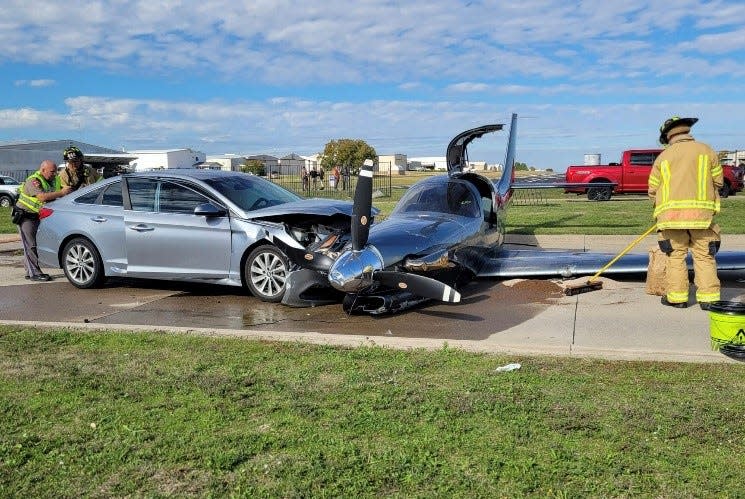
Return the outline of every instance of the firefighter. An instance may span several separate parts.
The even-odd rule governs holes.
[[[19,197],[14,209],[13,221],[18,224],[24,253],[24,265],[27,273],[26,278],[35,281],[50,281],[51,277],[41,271],[38,260],[36,237],[40,222],[39,215],[40,210],[44,203],[61,197],[71,192],[71,187],[62,187],[57,176],[57,166],[52,160],[44,160],[40,165],[39,170],[31,174],[19,188]]]
[[[89,166],[83,165],[83,154],[81,150],[74,146],[70,146],[63,151],[63,158],[66,162],[66,166],[62,173],[59,175],[62,186],[70,186],[74,192],[81,187],[95,183],[100,177],[96,171]]]
[[[659,247],[667,255],[666,270],[666,295],[660,300],[663,305],[681,308],[688,307],[689,283],[686,259],[689,249],[693,254],[696,297],[701,309],[708,310],[711,303],[720,299],[720,284],[717,274],[715,255],[718,250],[720,238],[719,229],[712,219],[720,210],[719,188],[723,185],[723,170],[719,163],[717,153],[704,143],[696,141],[690,134],[691,127],[697,122],[698,118],[682,118],[675,116],[665,121],[661,127],[659,141],[666,148],[655,160],[648,181],[648,194],[654,201],[654,215],[660,235]]]

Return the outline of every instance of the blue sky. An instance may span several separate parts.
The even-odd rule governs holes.
[[[381,154],[403,153],[409,156],[442,156],[451,137],[468,127],[507,121],[512,111],[520,115],[517,159],[535,167],[562,170],[569,164],[582,162],[586,153],[600,153],[604,161],[616,161],[624,148],[656,147],[659,124],[672,114],[700,117],[693,134],[716,149],[745,149],[745,4],[741,0],[607,1],[524,0],[520,2],[431,0],[388,1],[288,0],[134,0],[90,1],[4,0],[0,31],[0,143],[68,138],[125,150],[190,147],[211,154],[311,154],[321,151],[327,141],[340,138],[363,138]],[[504,143],[486,137],[476,144],[470,159],[501,162]]]

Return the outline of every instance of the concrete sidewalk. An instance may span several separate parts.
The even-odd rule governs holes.
[[[303,322],[301,318],[309,313],[328,314],[328,310],[290,309],[277,305],[268,305],[276,315],[293,318],[272,329],[260,327],[238,329],[215,322],[213,327],[174,327],[173,323],[146,322],[139,316],[140,322],[99,324],[79,322],[49,323],[4,320],[4,323],[33,324],[99,329],[104,328],[187,332],[191,334],[224,335],[352,346],[370,344],[399,348],[440,348],[444,345],[471,351],[512,354],[519,356],[539,354],[594,357],[612,359],[706,362],[736,362],[711,349],[709,331],[711,318],[695,304],[684,310],[661,306],[660,297],[646,294],[644,281],[602,279],[604,289],[567,297],[555,290],[532,303],[533,297],[524,302],[504,303],[504,296],[518,296],[521,280],[488,283],[477,293],[483,300],[447,306],[434,305],[422,311],[404,314],[403,319],[361,318],[355,323],[342,317],[324,321],[328,329],[322,330],[317,319]],[[543,248],[617,252],[634,240],[635,236],[581,236],[508,236],[507,244],[537,246]],[[22,266],[19,261],[20,242],[16,237],[0,237],[0,274],[4,285],[37,286],[52,293],[51,285],[24,282]],[[722,275],[722,300],[745,302],[745,273]],[[439,326],[452,331],[446,339],[406,334],[407,330],[429,328],[428,321],[436,321]],[[731,251],[745,250],[745,235],[723,236],[723,247]],[[505,322],[497,319],[526,310],[534,311],[523,319]],[[656,237],[651,236],[638,245],[636,252],[645,252],[656,243]],[[472,339],[462,332],[479,328],[488,332],[483,337]],[[60,285],[66,284],[60,269],[54,269],[53,273]],[[505,287],[516,286],[514,294],[509,295]],[[56,298],[44,296],[45,304]],[[372,323],[374,332],[366,332]],[[3,300],[0,286],[0,306]]]

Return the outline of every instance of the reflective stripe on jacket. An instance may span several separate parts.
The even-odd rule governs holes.
[[[46,192],[53,192],[61,189],[61,183],[59,177],[55,176],[53,186],[48,182],[38,170],[28,177],[24,183],[18,189],[19,196],[17,204],[26,211],[30,213],[38,214],[44,203],[35,196],[28,195],[26,191],[26,184],[34,179],[39,180],[43,191]]]
[[[654,215],[659,229],[705,229],[711,225],[713,215],[720,211],[720,201],[718,190],[723,184],[723,170],[719,163],[717,154],[707,145],[696,141],[688,134],[673,137],[669,147],[660,154],[654,164],[648,180],[648,194],[655,199]]]

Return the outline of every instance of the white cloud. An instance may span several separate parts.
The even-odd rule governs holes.
[[[63,4],[56,0],[5,0],[0,25],[0,64],[16,88],[6,94],[28,94],[24,87],[42,87],[47,109],[36,101],[2,102],[0,129],[5,134],[81,134],[91,142],[142,148],[181,146],[239,152],[317,152],[328,139],[350,136],[364,138],[383,150],[422,155],[441,154],[452,135],[468,127],[499,120],[507,121],[511,110],[521,113],[521,153],[566,163],[566,156],[602,149],[604,154],[627,147],[653,145],[659,121],[671,114],[698,113],[703,120],[697,127],[707,139],[729,148],[745,143],[732,116],[742,116],[745,38],[745,4],[736,0],[625,0],[621,2],[567,2],[562,0],[480,1],[412,0],[404,3],[378,0],[308,2],[297,0],[131,0],[71,0]],[[66,82],[67,66],[96,74],[85,82],[85,96],[73,78]],[[65,19],[76,19],[74,30]]]
[[[33,80],[16,80],[13,84],[17,87],[27,86],[32,87],[48,87],[52,86],[56,83],[55,80],[49,79],[35,79]]]
[[[450,91],[457,92],[483,92],[489,90],[490,86],[484,83],[470,82],[460,82],[448,86],[446,89]]]
[[[627,148],[656,146],[658,125],[672,114],[699,116],[701,120],[694,130],[696,136],[718,149],[732,149],[745,142],[745,134],[739,126],[738,116],[745,114],[745,104],[682,104],[661,100],[659,104],[529,105],[496,107],[490,102],[469,103],[450,101],[430,102],[377,100],[357,103],[278,98],[261,101],[196,103],[188,101],[171,101],[79,97],[66,100],[69,107],[65,114],[32,109],[0,110],[0,127],[15,133],[23,130],[57,139],[71,137],[102,145],[117,147],[124,142],[131,149],[170,147],[190,147],[208,152],[312,154],[321,150],[327,141],[344,137],[363,138],[381,153],[402,153],[410,155],[442,155],[449,139],[462,130],[487,123],[508,122],[510,112],[520,112],[518,155],[521,160],[537,166],[559,170],[571,163],[580,162],[584,152],[601,152],[609,162]],[[487,161],[500,161],[504,144],[496,139],[479,145]]]
[[[73,61],[77,64],[110,69],[127,67],[159,73],[180,71],[213,72],[231,79],[242,73],[272,83],[291,83],[298,73],[309,80],[325,82],[395,81],[445,77],[455,84],[468,74],[486,74],[497,83],[516,75],[543,78],[565,77],[586,67],[588,60],[578,54],[596,53],[598,45],[629,47],[629,43],[650,43],[651,36],[659,37],[650,51],[663,54],[677,49],[696,49],[706,53],[727,54],[743,50],[743,28],[720,34],[704,34],[687,40],[669,36],[693,20],[701,27],[722,27],[744,11],[738,2],[717,1],[715,9],[700,0],[660,1],[630,0],[618,2],[568,4],[560,0],[533,0],[512,4],[495,0],[454,2],[414,0],[401,4],[373,0],[351,3],[334,0],[315,4],[293,0],[275,1],[233,0],[152,2],[148,0],[125,2],[107,0],[67,2],[64,6],[55,0],[41,0],[31,3],[13,0],[4,4],[4,17],[15,22],[0,24],[0,61],[26,61],[37,64]],[[633,59],[611,58],[619,74]],[[62,19],[80,19],[73,30]],[[558,59],[543,55],[551,50]]]

